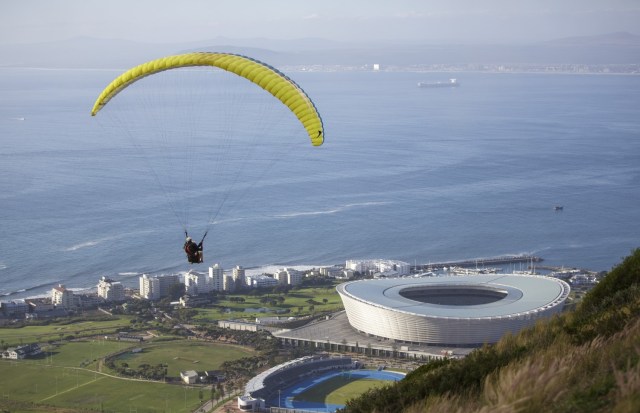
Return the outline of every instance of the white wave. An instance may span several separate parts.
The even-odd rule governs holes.
[[[84,287],[86,288],[78,287],[66,287],[67,289],[71,291],[75,294],[87,294],[92,293],[97,291],[97,287]]]
[[[374,202],[370,202],[356,203],[347,204],[330,209],[314,211],[293,212],[285,214],[281,214],[273,215],[273,217],[278,218],[291,218],[303,216],[324,215],[328,215],[338,213],[353,208],[364,207],[389,204],[389,202],[383,201],[378,201]]]
[[[232,218],[209,221],[211,222],[209,223],[214,225],[217,224],[225,223],[242,221],[248,218],[241,217],[239,218]]]
[[[76,251],[76,250],[97,245],[102,242],[101,240],[97,240],[95,241],[90,241],[74,245],[65,249],[63,250],[65,251]]]
[[[118,275],[123,276],[133,276],[140,275],[143,273],[135,272],[120,272],[122,273],[118,273]]]
[[[3,270],[8,268],[9,267],[5,264],[1,262],[0,263],[0,270]]]
[[[24,121],[25,119],[25,117],[15,117],[10,119],[13,119],[11,120]]]
[[[63,251],[68,252],[75,251],[83,248],[92,247],[108,241],[112,241],[132,236],[133,235],[139,235],[144,233],[148,233],[155,232],[152,230],[146,230],[134,232],[124,233],[112,236],[101,238],[94,240],[83,242],[63,249]]]

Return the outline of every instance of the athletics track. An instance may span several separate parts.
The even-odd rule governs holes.
[[[344,407],[344,405],[294,400],[296,396],[313,387],[331,378],[338,376],[349,376],[350,378],[394,381],[398,381],[404,378],[404,374],[396,372],[373,370],[347,370],[345,371],[331,371],[326,374],[304,379],[287,388],[281,390],[280,395],[280,400],[276,397],[268,401],[267,405],[292,409],[296,409],[319,412],[334,412],[336,409]]]

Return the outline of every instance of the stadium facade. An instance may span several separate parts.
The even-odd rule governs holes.
[[[538,320],[561,312],[571,289],[566,282],[555,278],[531,275],[492,274],[480,275],[365,280],[343,283],[336,287],[343,302],[350,326],[363,333],[397,342],[449,346],[477,346],[486,343],[495,343],[508,332],[514,333],[533,324]]]

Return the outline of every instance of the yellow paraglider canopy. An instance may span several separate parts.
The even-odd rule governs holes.
[[[304,91],[293,81],[276,69],[266,64],[244,56],[226,53],[196,52],[165,57],[144,63],[125,72],[112,81],[100,94],[93,107],[90,115],[95,116],[105,105],[121,91],[133,83],[147,76],[164,71],[178,68],[194,66],[213,66],[235,74],[252,82],[270,93],[290,109],[302,124],[307,132],[314,146],[321,146],[324,140],[324,134],[322,120],[314,104]]]

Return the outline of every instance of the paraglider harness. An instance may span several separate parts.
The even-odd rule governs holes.
[[[206,231],[200,243],[196,244],[188,235],[187,231],[185,231],[186,240],[183,248],[187,256],[188,261],[192,264],[197,263],[203,263],[203,242],[207,234]]]

